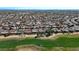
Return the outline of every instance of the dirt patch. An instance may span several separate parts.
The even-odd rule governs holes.
[[[3,40],[14,39],[17,40],[15,39],[19,40],[25,38],[33,38],[38,35],[35,34],[27,35],[28,34],[24,35],[11,35],[6,37],[2,36],[0,36],[0,41]],[[66,33],[62,34],[64,33],[60,33],[54,34],[54,32],[51,36],[47,37],[39,37],[39,39],[43,39],[44,40],[48,39],[53,40],[57,39],[58,37],[71,35],[74,36],[72,35],[76,36],[74,37],[79,36],[79,32],[76,32],[72,33]]]
[[[16,49],[18,51],[40,51],[44,49],[45,48],[34,45],[20,45],[22,46],[17,46]]]
[[[11,36],[3,37],[5,36],[0,36],[0,41],[5,40],[10,40],[8,39],[12,40],[10,39],[14,40],[12,39],[16,40],[20,40],[24,38],[33,38],[37,35],[9,35]]]
[[[40,39],[46,40],[47,39],[54,40],[59,37],[63,35],[63,33],[56,33],[58,34],[53,34],[48,37],[40,37]]]

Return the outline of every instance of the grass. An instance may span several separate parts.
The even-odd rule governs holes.
[[[22,45],[27,45],[31,44],[35,45],[46,48],[48,50],[49,50],[54,47],[65,47],[63,48],[69,47],[74,48],[79,47],[79,36],[69,35],[71,36],[67,35],[62,35],[64,36],[61,36],[57,38],[54,40],[49,40],[51,39],[44,40],[33,38],[26,38],[21,40],[17,40],[11,39],[3,41],[0,41],[0,50],[15,50],[16,47]]]

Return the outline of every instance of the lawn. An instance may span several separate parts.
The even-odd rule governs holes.
[[[54,40],[47,39],[45,40],[40,39],[36,38],[25,38],[21,40],[17,40],[11,39],[3,41],[0,41],[0,50],[15,50],[16,47],[22,45],[27,45],[31,44],[36,45],[40,47],[43,47],[47,50],[49,50],[54,47],[60,47],[69,48],[67,47],[72,48],[74,48],[79,47],[79,36],[69,35],[71,36],[67,35],[62,35],[64,36],[61,36],[57,38]]]

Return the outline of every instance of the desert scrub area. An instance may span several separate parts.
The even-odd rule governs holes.
[[[1,40],[0,43],[0,51],[16,51],[20,50],[25,51],[31,50],[36,51],[70,51],[75,50],[75,51],[79,50],[79,35],[73,35],[65,34],[60,36],[56,38],[54,39],[56,40],[52,40],[52,37],[50,41],[50,39],[45,39],[47,40],[43,39],[45,40],[38,38],[24,38],[22,39],[21,37],[19,41],[18,38],[14,39],[16,38],[12,38],[5,40]]]

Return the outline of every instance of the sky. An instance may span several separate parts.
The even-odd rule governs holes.
[[[0,0],[0,9],[79,9],[79,0]]]

